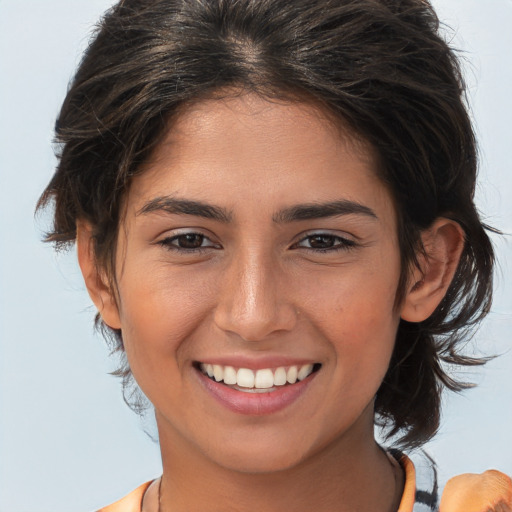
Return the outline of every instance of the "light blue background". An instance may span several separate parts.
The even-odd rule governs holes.
[[[115,368],[102,339],[91,329],[94,311],[84,289],[73,252],[57,256],[39,241],[46,219],[33,220],[33,209],[38,197],[51,176],[56,162],[50,145],[54,120],[70,79],[88,39],[93,24],[111,1],[105,0],[0,0],[0,341],[0,512],[86,512],[115,500],[139,484],[160,474],[159,449],[144,433],[139,420],[122,402],[119,383],[107,373]],[[466,52],[470,98],[481,146],[481,175],[477,193],[479,205],[488,223],[512,234],[512,97],[512,0],[436,0],[440,18],[457,31],[453,43]],[[470,376],[480,385],[462,396],[447,396],[442,431],[428,447],[440,465],[442,477],[462,472],[480,472],[491,466],[512,473],[512,247],[509,236],[496,240],[500,264],[494,309],[475,341],[482,353],[505,354]]]

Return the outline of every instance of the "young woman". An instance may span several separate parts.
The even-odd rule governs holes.
[[[422,446],[438,429],[442,388],[463,389],[446,372],[443,363],[469,365],[478,363],[460,352],[469,328],[488,313],[494,252],[473,203],[476,172],[476,151],[472,127],[463,102],[464,89],[456,58],[437,32],[437,18],[424,0],[126,0],[107,13],[76,74],[58,118],[56,132],[61,148],[59,165],[38,206],[54,203],[54,228],[47,238],[58,245],[77,243],[79,261],[89,293],[98,310],[97,323],[126,358],[119,372],[127,389],[135,380],[155,408],[164,474],[106,510],[181,511],[350,511],[406,512],[438,509],[438,496],[434,465],[426,456],[415,463],[401,451],[383,449],[374,439],[374,424],[383,425],[394,445],[406,449]],[[506,475],[490,471],[482,476],[465,476],[449,484],[441,501],[441,512],[511,510],[512,483]]]

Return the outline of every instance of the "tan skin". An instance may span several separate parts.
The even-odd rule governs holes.
[[[117,293],[113,293],[105,273],[96,267],[87,223],[79,222],[78,238],[79,260],[91,296],[108,326],[122,330],[127,357],[136,380],[155,407],[162,454],[161,511],[311,512],[389,512],[397,509],[403,488],[403,475],[375,443],[373,435],[373,401],[388,366],[400,317],[413,322],[428,318],[443,297],[455,271],[463,243],[462,229],[451,220],[440,218],[422,235],[430,258],[411,274],[405,299],[398,309],[393,306],[401,268],[395,210],[390,194],[376,174],[376,160],[369,146],[333,124],[317,106],[305,103],[270,102],[250,94],[223,99],[204,100],[184,111],[131,187],[127,197],[117,246],[116,273]],[[275,360],[310,362],[318,368],[299,397],[274,413],[257,415],[236,412],[215,400],[202,383],[198,363],[221,362],[232,357],[261,368]],[[158,510],[158,489],[153,485],[144,502],[144,511]],[[194,202],[194,210],[176,211],[176,199]],[[296,214],[305,205],[321,205],[312,216]],[[214,206],[216,214],[209,217],[196,204]]]

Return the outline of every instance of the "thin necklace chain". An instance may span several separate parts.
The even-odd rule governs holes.
[[[163,474],[160,478],[158,489],[158,511],[156,512],[160,512],[161,510],[161,487]]]

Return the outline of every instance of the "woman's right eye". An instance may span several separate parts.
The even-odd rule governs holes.
[[[157,243],[170,250],[186,252],[198,252],[210,248],[220,248],[220,245],[213,242],[203,234],[194,232],[188,232],[179,234],[162,239]]]

